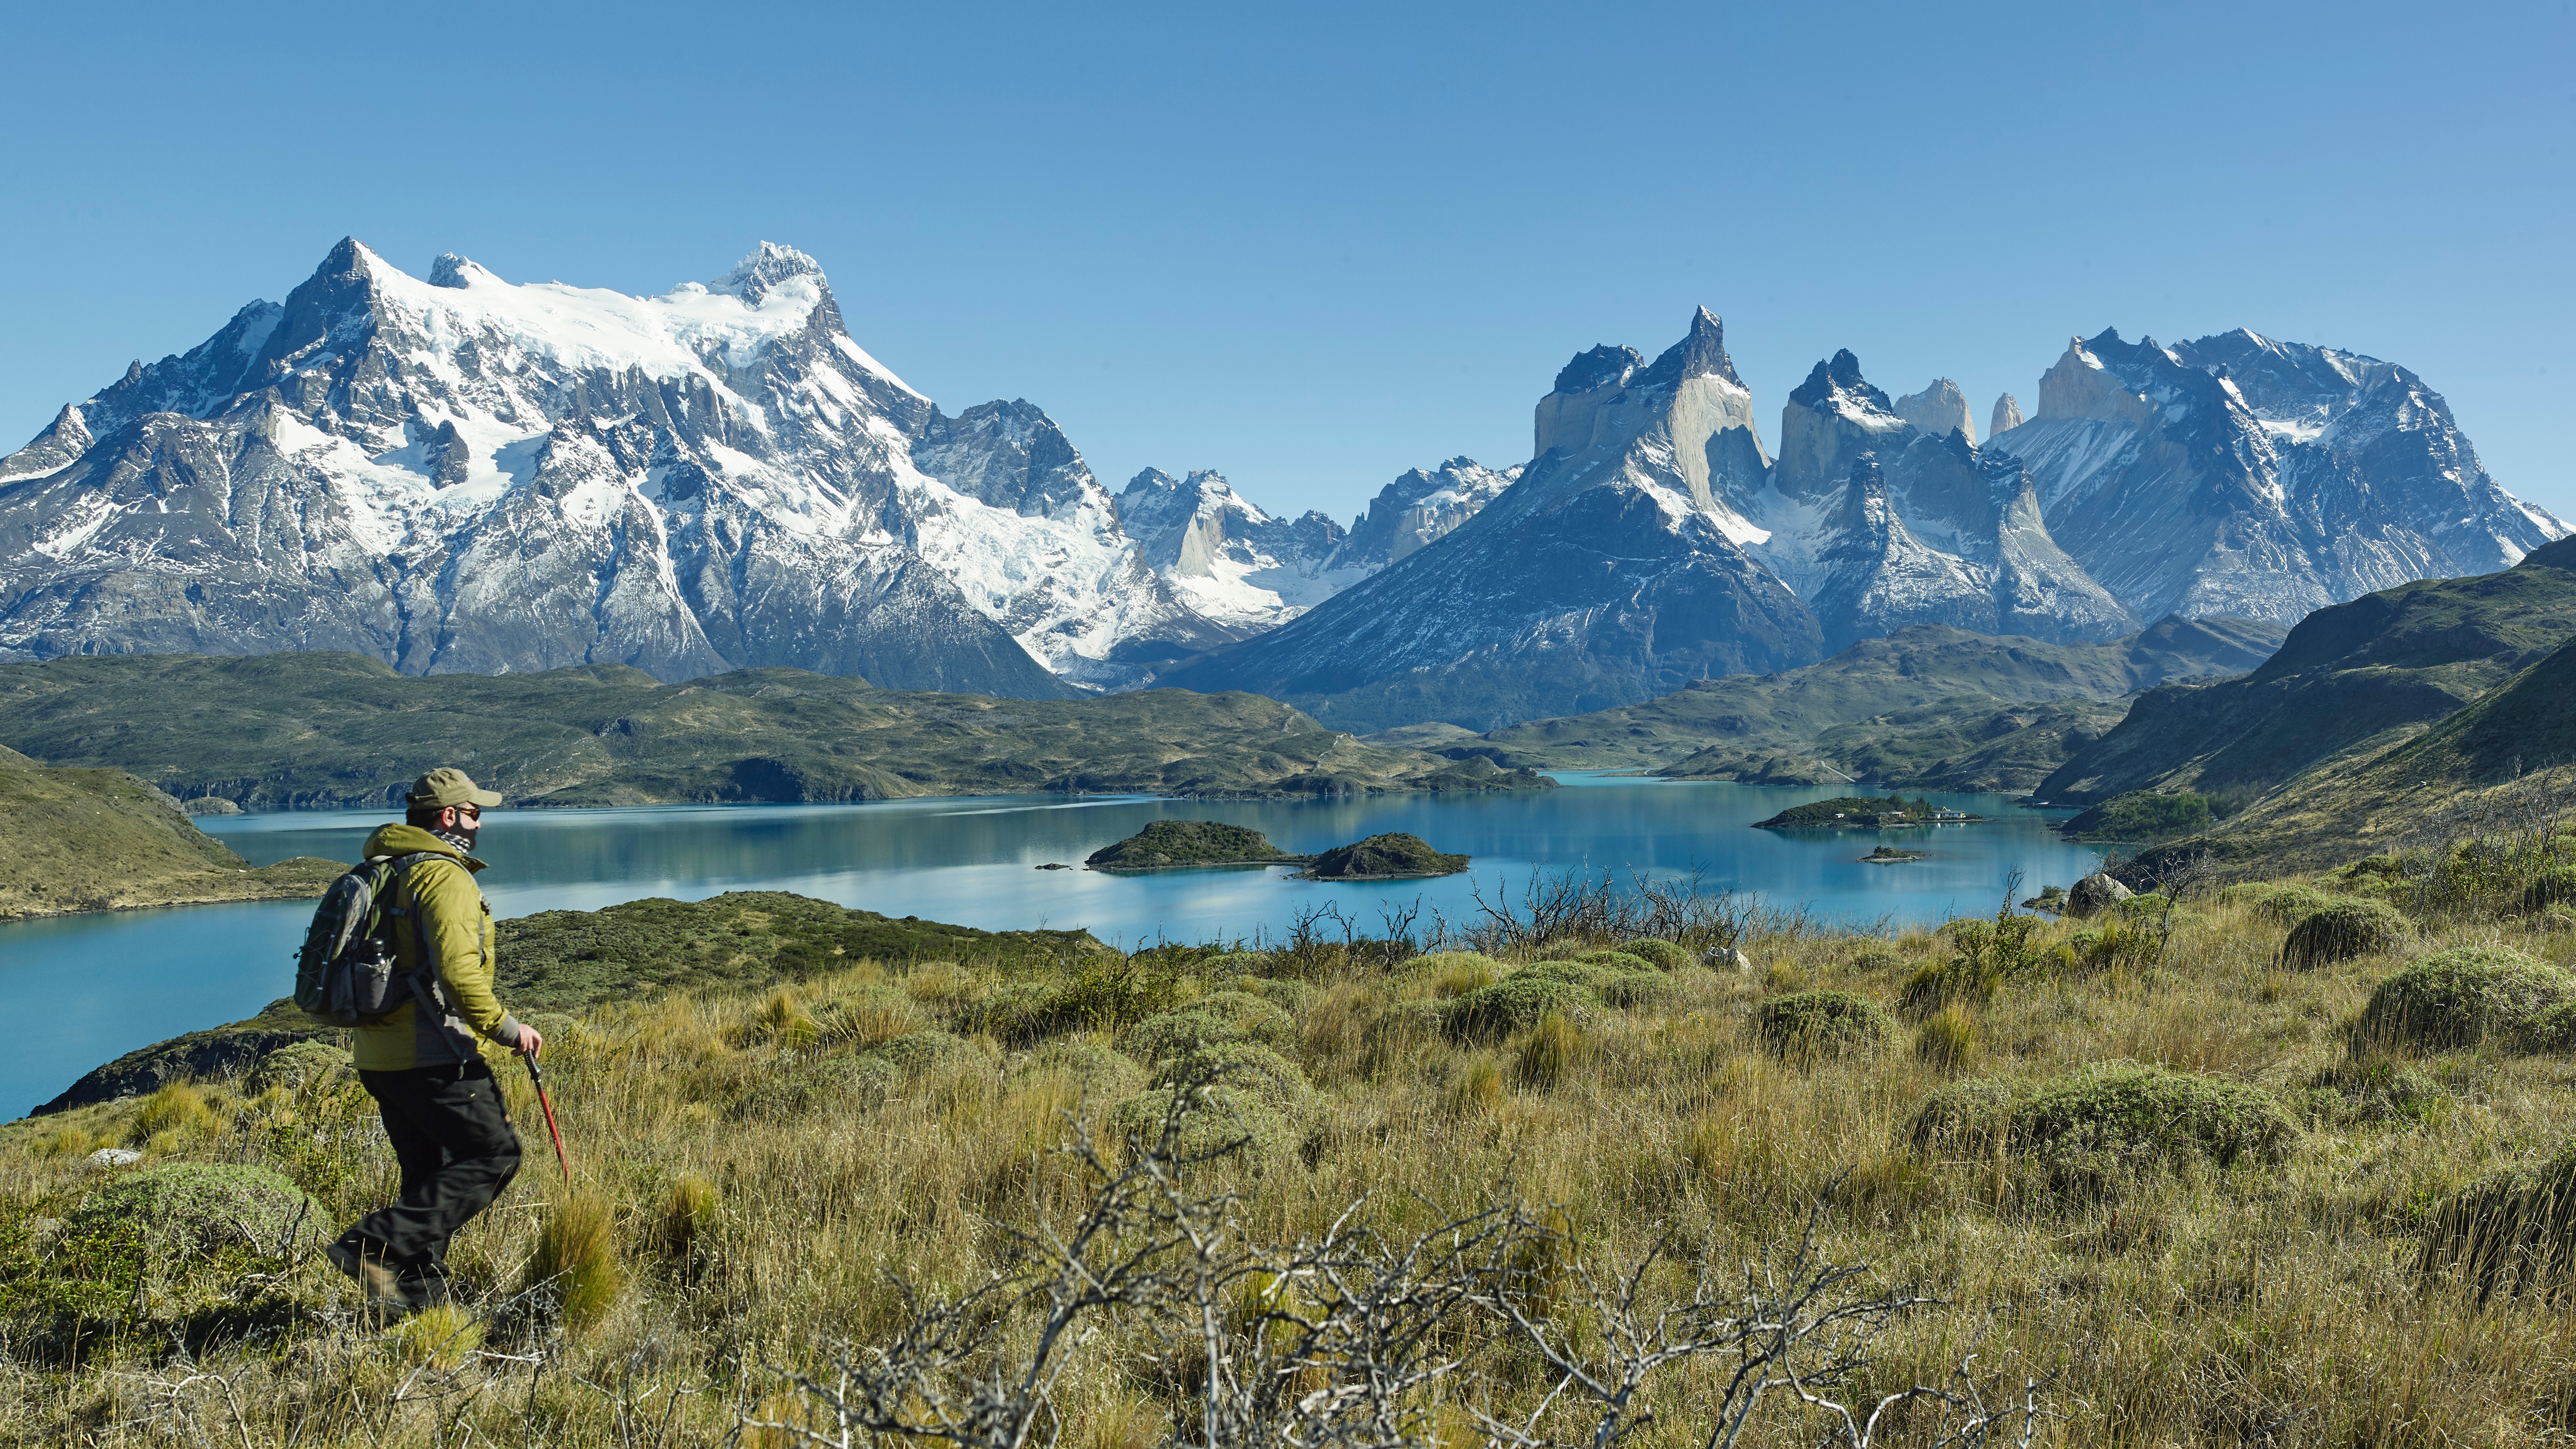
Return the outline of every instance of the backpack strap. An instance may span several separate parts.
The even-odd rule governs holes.
[[[446,1015],[444,996],[438,984],[435,950],[427,933],[425,917],[419,908],[419,892],[410,882],[410,873],[424,862],[443,860],[454,862],[456,858],[443,852],[425,851],[393,857],[388,864],[388,881],[401,883],[408,892],[411,904],[408,908],[389,904],[385,908],[387,915],[409,917],[416,946],[417,967],[409,975],[413,995],[418,1004],[435,1019]]]

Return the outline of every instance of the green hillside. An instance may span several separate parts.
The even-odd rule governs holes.
[[[1260,696],[1159,690],[1085,700],[1041,702],[879,690],[860,680],[785,669],[754,669],[668,686],[625,666],[584,666],[531,675],[410,677],[356,654],[274,654],[254,657],[92,656],[0,667],[0,740],[48,764],[127,769],[178,797],[217,796],[250,808],[375,805],[430,764],[457,764],[520,804],[576,805],[889,799],[939,794],[1080,791],[1257,796],[1544,787],[1544,779],[1408,750],[1364,745]]]
[[[2089,804],[2139,790],[2188,790],[2224,799],[2251,799],[2313,769],[2352,769],[2480,698],[2576,635],[2576,539],[2538,549],[2514,569],[2484,576],[2416,582],[2317,611],[2296,626],[2271,660],[2244,678],[2206,685],[2167,685],[2144,694],[2117,729],[2077,751],[2039,787],[2048,799]]]
[[[2362,856],[2464,838],[2490,816],[2489,828],[2507,830],[2533,807],[2533,796],[2556,802],[2568,794],[2564,767],[2576,765],[2576,640],[2569,641],[2478,701],[2400,744],[2365,758],[2344,757],[2308,771],[2207,835],[2191,837],[2141,858],[2150,870],[2165,860],[2208,852],[2237,870],[2318,869]]]
[[[1950,701],[1822,730],[1801,747],[1714,745],[1655,772],[1669,778],[1725,779],[1764,784],[1827,784],[1859,779],[1911,788],[1983,792],[2017,792],[2031,789],[2076,751],[2118,725],[2131,700],[2074,699],[1976,710]]]
[[[300,859],[257,869],[197,828],[177,801],[123,771],[111,769],[49,769],[9,749],[0,748],[0,920],[103,909],[317,895],[344,868],[338,863]]]
[[[2168,619],[2138,634],[2101,644],[2067,646],[1925,625],[1859,644],[1821,663],[1783,673],[1704,680],[1660,699],[1590,714],[1535,721],[1434,748],[1451,755],[1479,754],[1509,766],[1583,768],[1687,767],[1697,777],[1773,780],[1871,778],[1943,788],[1955,777],[2033,783],[2062,757],[2048,754],[2103,718],[2101,711],[2048,715],[2022,707],[2058,701],[2111,702],[2169,680],[2253,669],[2280,640],[2276,626],[2252,621]],[[2019,748],[2028,759],[1995,747],[2003,735],[2038,728]]]

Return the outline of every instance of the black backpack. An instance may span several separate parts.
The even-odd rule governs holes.
[[[341,1027],[374,1025],[408,1000],[424,1000],[421,977],[435,974],[433,954],[418,910],[393,905],[394,886],[403,872],[428,859],[453,859],[436,852],[421,852],[365,862],[340,876],[322,897],[298,954],[294,1003],[310,1015]],[[406,921],[416,937],[422,971],[402,973],[393,940]]]

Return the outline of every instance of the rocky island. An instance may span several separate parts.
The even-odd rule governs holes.
[[[1262,833],[1248,828],[1209,821],[1157,820],[1128,839],[1094,852],[1084,862],[1089,869],[1131,871],[1203,868],[1224,866],[1305,864],[1317,858],[1277,851]]]
[[[1934,806],[1924,799],[1907,800],[1899,794],[1883,798],[1841,797],[1798,805],[1755,824],[1754,828],[1779,829],[1811,828],[1872,830],[1982,821],[1982,816]]]
[[[1455,874],[1468,868],[1471,856],[1438,852],[1418,837],[1407,833],[1387,833],[1323,852],[1300,877],[1305,879],[1353,881],[1422,878]]]
[[[1919,861],[1925,858],[1924,852],[1883,845],[1879,845],[1869,855],[1859,858],[1858,863],[1877,865],[1886,865]]]

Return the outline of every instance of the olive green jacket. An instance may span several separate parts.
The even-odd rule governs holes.
[[[435,1016],[406,1001],[377,1024],[354,1028],[354,1065],[360,1070],[398,1070],[472,1062],[480,1057],[478,1035],[511,1049],[518,1046],[520,1027],[495,996],[495,934],[490,910],[472,876],[485,866],[428,831],[406,824],[390,824],[373,831],[362,847],[363,858],[370,860],[430,852],[447,858],[415,862],[393,883],[388,907],[394,911],[393,943],[399,968],[407,974],[419,969],[424,940],[435,959],[436,978],[446,1010]]]

